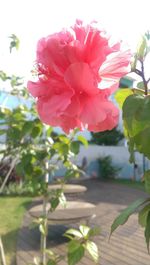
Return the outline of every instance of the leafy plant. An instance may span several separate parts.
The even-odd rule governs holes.
[[[119,142],[124,139],[124,134],[121,132],[116,128],[113,129],[109,131],[94,133],[92,133],[92,138],[91,142],[98,145],[104,145],[109,146],[114,145],[114,146],[118,145]]]
[[[150,76],[148,79],[145,74],[145,60],[150,51],[149,38],[149,31],[146,34],[142,36],[133,59],[132,66],[132,72],[136,73],[141,79],[136,88],[131,89],[125,89],[118,91],[116,95],[116,99],[123,111],[123,117],[124,129],[125,135],[128,141],[128,146],[130,154],[130,162],[134,162],[134,152],[135,150],[143,154],[149,159],[150,159],[150,102],[150,97],[149,88]],[[149,252],[150,234],[150,198],[146,199],[140,199],[134,202],[121,213],[114,221],[111,228],[111,233],[113,233],[117,227],[124,224],[133,213],[138,212],[138,219],[139,223],[145,230],[145,238],[148,250]],[[144,174],[145,188],[147,193],[150,193],[150,170],[147,170]]]
[[[113,166],[112,159],[110,156],[104,156],[106,157],[102,157],[98,159],[99,165],[99,177],[104,178],[102,179],[106,179],[115,178],[119,172],[121,168],[119,168],[114,165]]]

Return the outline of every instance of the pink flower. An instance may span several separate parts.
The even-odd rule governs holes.
[[[120,43],[111,46],[109,38],[105,36],[104,32],[97,29],[92,24],[84,26],[82,21],[78,20],[75,25],[70,31],[64,30],[39,40],[37,47],[37,58],[36,58],[38,74],[38,81],[35,82],[29,81],[27,86],[30,92],[37,100],[37,109],[40,117],[43,122],[52,126],[59,126],[67,133],[72,129],[77,127],[81,129],[86,128],[90,131],[97,132],[99,131],[110,130],[116,126],[118,122],[118,110],[108,98],[118,87],[119,79],[129,71],[129,65],[131,56],[129,51],[123,51]]]

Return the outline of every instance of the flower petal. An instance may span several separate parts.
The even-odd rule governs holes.
[[[39,40],[37,47],[37,62],[40,63],[49,69],[50,69],[50,72],[55,73],[61,76],[62,76],[67,67],[68,67],[69,63],[65,54],[64,48],[66,44],[73,40],[73,38],[70,33],[70,32],[65,31],[67,32],[62,32],[51,35],[50,35],[46,38],[41,38],[43,39]]]
[[[129,72],[130,70],[130,62],[131,54],[130,50],[128,50],[121,52],[122,51],[116,52],[115,52],[107,57],[107,59],[100,69],[99,74],[99,75],[101,78],[102,79],[99,86],[101,87],[99,88],[109,88],[111,91],[112,94],[118,87],[119,79]]]
[[[98,93],[98,91],[97,86],[96,88],[97,83],[91,70],[90,69],[89,65],[85,63],[79,62],[80,63],[75,63],[70,65],[65,73],[64,78],[65,82],[72,88],[74,89],[77,94],[81,94],[84,92],[88,94],[94,94]]]
[[[111,126],[113,128],[115,123],[116,126],[116,122],[118,119],[118,115],[119,111],[118,110],[111,101],[108,101],[103,93],[100,94],[95,96],[88,97],[85,101],[83,109],[81,115],[80,114],[80,119],[85,127],[88,126],[88,129],[94,131],[98,129],[101,130],[105,127],[109,130]],[[112,116],[112,120],[111,118]]]
[[[91,131],[95,132],[99,132],[107,130],[111,130],[115,127],[117,126],[119,119],[119,111],[114,105],[112,106],[111,107],[111,111],[108,113],[107,114],[105,120],[102,120],[104,121],[97,123],[99,124],[92,124],[88,126],[88,130]]]
[[[45,97],[39,98],[37,103],[37,107],[39,115],[42,121],[47,124],[54,125],[56,118],[56,122],[55,126],[57,125],[57,121],[59,116],[63,114],[63,113],[70,103],[71,101],[72,94],[73,94],[71,90],[61,94],[57,95],[53,95],[55,96],[49,98]]]

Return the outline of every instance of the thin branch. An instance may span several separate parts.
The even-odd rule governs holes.
[[[148,93],[148,89],[147,82],[145,78],[144,69],[144,63],[142,59],[141,64],[142,75],[141,75],[144,85],[145,91],[145,95],[149,94]]]
[[[150,77],[147,81],[147,85],[150,81]]]
[[[140,70],[136,69],[132,72],[134,72],[138,75],[142,77],[142,72]]]

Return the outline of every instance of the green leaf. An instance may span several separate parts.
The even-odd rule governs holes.
[[[122,88],[124,89],[119,89],[115,94],[115,98],[120,108],[122,109],[122,107],[124,103],[124,102],[128,96],[133,95],[133,91],[131,89],[127,88]]]
[[[150,204],[146,205],[139,213],[138,220],[139,224],[143,227],[146,227],[147,218],[150,211]]]
[[[63,192],[61,192],[61,194],[59,196],[59,202],[65,209],[66,205],[66,198]]]
[[[85,137],[84,137],[80,135],[77,137],[78,141],[80,141],[84,146],[88,147],[88,142]]]
[[[85,245],[86,250],[87,250],[93,259],[95,263],[98,263],[99,259],[98,247],[97,246],[94,242],[90,241],[87,241]]]
[[[15,34],[12,34],[9,38],[11,39],[10,46],[10,53],[11,53],[13,48],[16,48],[18,51],[20,42],[18,38]]]
[[[39,227],[39,231],[40,229],[41,234],[46,235],[46,233],[45,229],[44,224],[40,224]]]
[[[84,248],[78,241],[74,240],[72,241],[68,244],[68,265],[74,265],[78,263],[82,258],[84,256],[84,252],[85,252]]]
[[[63,155],[67,155],[68,151],[69,151],[69,147],[68,144],[67,144],[60,142],[61,143],[58,142],[54,144],[53,147],[59,154]]]
[[[80,233],[81,232],[76,229],[68,229],[65,233],[64,235],[68,237],[68,235],[71,235],[78,238],[82,238],[84,236]]]
[[[23,135],[29,134],[32,130],[34,125],[33,122],[29,121],[28,121],[24,123],[22,130]]]
[[[21,137],[21,132],[18,128],[14,127],[12,128],[10,128],[8,132],[8,135],[9,139],[10,139],[14,141],[19,141]]]
[[[90,228],[88,226],[84,225],[80,225],[79,227],[80,231],[82,234],[85,239],[87,237],[90,230]]]
[[[32,154],[27,154],[23,155],[23,156],[21,160],[22,164],[24,168],[27,166],[29,165],[27,164],[30,164],[32,160],[32,156],[33,158]]]
[[[144,131],[141,131],[141,132],[134,136],[133,141],[134,141],[136,150],[137,150],[141,153],[143,154],[150,159],[150,147],[149,149],[150,143],[150,127],[148,128],[142,130]]]
[[[59,197],[54,197],[50,199],[51,209],[51,211],[54,211],[57,207],[59,204]]]
[[[140,206],[147,202],[148,201],[144,198],[141,198],[137,200],[131,204],[125,209],[122,212],[114,221],[111,227],[111,232],[110,236],[118,227],[119,226],[125,224],[130,216],[136,211],[139,207]]]
[[[8,76],[7,75],[4,71],[0,70],[0,79],[3,81],[5,81],[11,78]]]
[[[144,174],[145,186],[146,192],[150,193],[150,170],[147,170]]]
[[[137,87],[144,90],[144,85],[143,81],[139,82],[138,81]]]
[[[69,142],[69,138],[68,137],[64,135],[60,135],[58,138],[60,139],[60,141],[66,144],[70,143]]]
[[[149,211],[147,218],[145,230],[145,237],[148,251],[149,253],[149,249],[150,237],[150,213]]]
[[[35,126],[32,131],[31,134],[32,137],[35,138],[38,136],[40,136],[42,132],[42,128],[38,127],[40,126]]]
[[[78,154],[80,149],[80,145],[78,141],[73,141],[75,142],[71,142],[70,149],[73,153],[77,155]]]
[[[143,124],[140,123],[142,122],[138,122],[137,117],[139,117],[139,113],[140,113],[143,106],[144,101],[144,97],[140,95],[135,94],[126,98],[126,99],[123,105],[123,115],[124,125],[127,130],[130,137],[132,137],[139,133],[139,132],[143,130]]]

